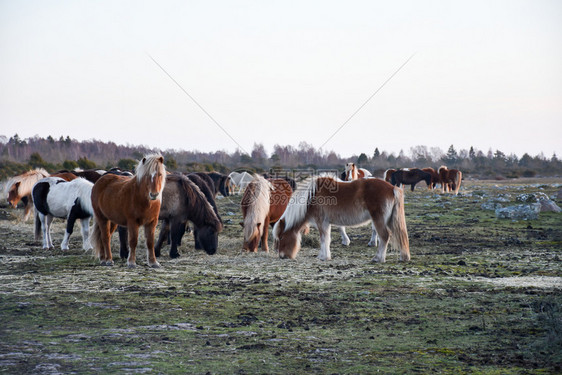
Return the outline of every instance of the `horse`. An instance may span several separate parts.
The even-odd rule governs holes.
[[[261,238],[262,249],[269,253],[268,238],[269,225],[273,225],[277,222],[284,212],[290,200],[293,190],[288,182],[284,179],[275,179],[267,180],[261,176],[256,176],[252,182],[247,186],[241,201],[241,208],[244,220],[240,223],[244,230],[244,239],[243,246],[244,250],[251,252],[256,252]]]
[[[76,169],[70,172],[78,177],[82,177],[91,182],[94,183],[103,175],[107,173],[105,170],[97,169],[90,169],[86,170]]]
[[[438,170],[439,177],[442,188],[442,193],[448,192],[452,192],[457,195],[461,185],[462,179],[462,172],[456,169],[449,169],[445,166],[441,166]]]
[[[374,178],[364,178],[349,182],[341,182],[329,177],[313,177],[307,186],[297,189],[283,215],[274,227],[275,246],[281,258],[295,258],[300,248],[301,233],[311,221],[319,229],[321,246],[318,256],[320,260],[331,260],[330,245],[331,225],[346,226],[352,226],[363,225],[372,220],[380,239],[377,255],[372,260],[378,262],[385,262],[387,245],[389,240],[394,247],[400,250],[400,259],[404,261],[410,260],[409,243],[404,211],[404,194],[402,189],[393,186],[382,180]]]
[[[166,180],[166,173],[163,156],[159,154],[152,154],[145,157],[138,163],[134,177],[122,176],[108,173],[101,177],[94,185],[92,189],[92,203],[95,219],[92,237],[95,253],[99,257],[101,265],[110,266],[114,264],[112,257],[110,238],[118,225],[127,227],[130,251],[128,255],[127,264],[130,268],[136,267],[136,249],[138,241],[139,226],[143,225],[146,240],[148,265],[155,268],[160,267],[154,253],[154,234],[161,205],[162,195]]]
[[[163,221],[159,237],[155,247],[155,255],[160,257],[160,250],[165,239],[171,234],[170,258],[176,258],[180,256],[177,248],[186,229],[187,222],[191,221],[195,226],[194,233],[196,248],[202,248],[210,255],[215,254],[218,246],[218,234],[223,228],[222,222],[215,209],[201,189],[193,180],[194,176],[189,177],[179,174],[169,174],[166,178],[166,183],[162,195],[162,202],[158,219]],[[213,198],[211,190],[207,188],[208,194]]]
[[[421,170],[431,175],[431,184],[429,188],[431,191],[431,189],[435,189],[436,186],[439,182],[439,175],[433,168],[429,167],[425,168],[422,168]]]
[[[245,189],[249,183],[253,180],[253,176],[249,173],[244,171],[245,172],[238,173],[240,172],[231,172],[228,177],[229,177],[232,183],[234,192],[236,189],[234,188],[238,187],[238,191],[235,193],[239,195],[243,189]]]
[[[219,193],[223,196],[226,197],[232,194],[232,182],[230,177],[220,173],[216,172],[208,172],[207,174],[212,180],[214,184],[214,188],[215,198]]]
[[[15,176],[11,178],[7,181],[5,189],[8,197],[7,202],[15,209],[20,200],[23,202],[24,206],[23,222],[27,221],[31,213],[33,206],[31,195],[34,184],[41,179],[49,176],[49,174],[44,168],[36,168],[38,169],[31,170]]]
[[[391,181],[392,174],[396,172],[396,169],[388,169],[384,172],[383,177],[383,178],[385,181],[390,183]]]
[[[414,191],[416,184],[421,181],[425,181],[429,190],[431,187],[431,174],[415,167],[414,169],[401,169],[395,172],[391,176],[391,184],[400,187],[403,185],[411,185],[411,191]]]
[[[352,181],[357,179],[360,178],[369,177],[373,175],[367,170],[363,168],[357,168],[357,166],[353,163],[347,163],[345,167],[345,171],[342,178],[343,181]]]
[[[48,249],[53,247],[50,231],[52,222],[55,217],[67,219],[67,224],[65,234],[61,246],[61,250],[69,250],[68,244],[70,236],[73,232],[75,222],[78,218],[81,223],[81,230],[83,241],[83,249],[88,250],[92,248],[89,239],[89,225],[90,219],[93,215],[91,199],[92,183],[82,178],[78,178],[69,182],[59,177],[47,177],[38,181],[33,187],[32,191],[33,203],[36,209],[35,222],[35,239],[38,240],[41,233],[43,234],[43,249]]]

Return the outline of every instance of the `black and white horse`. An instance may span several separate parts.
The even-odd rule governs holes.
[[[89,240],[89,225],[90,219],[93,215],[91,199],[92,183],[82,178],[77,178],[69,182],[59,177],[48,177],[40,180],[33,186],[32,193],[33,202],[36,210],[35,223],[35,238],[38,239],[42,231],[43,239],[43,248],[46,249],[53,247],[50,231],[51,223],[55,217],[67,219],[67,225],[64,237],[61,246],[61,250],[68,250],[69,238],[73,231],[75,221],[79,219],[81,223],[81,229],[83,240],[83,249],[86,250],[93,248]]]

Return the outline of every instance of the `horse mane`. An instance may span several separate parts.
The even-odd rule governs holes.
[[[34,184],[40,179],[47,177],[50,175],[44,168],[35,168],[37,169],[27,171],[11,178],[6,182],[5,191],[7,194],[16,183],[20,183],[17,191],[21,191],[20,195],[26,195],[30,193]]]
[[[163,177],[162,182],[160,193],[158,199],[161,200],[162,195],[161,193],[164,188],[166,180],[166,169],[165,169],[163,156],[160,154],[151,154],[147,155],[140,161],[135,169],[137,181],[140,184],[145,177],[149,176],[153,176],[157,173],[161,173]]]
[[[211,204],[201,189],[192,181],[186,176],[178,174],[171,174],[166,177],[172,181],[179,181],[186,195],[188,203],[189,214],[198,221],[200,220],[200,222],[194,222],[194,224],[199,225],[202,223],[213,227],[219,232],[222,228],[222,224]]]
[[[442,170],[448,170],[448,168],[444,165],[443,165],[438,168],[438,172],[440,175],[441,171]]]
[[[263,226],[265,219],[269,212],[271,191],[273,188],[272,184],[263,177],[256,174],[253,181],[249,183],[242,199],[241,205],[246,208],[246,215],[244,219],[244,238],[249,240],[254,232],[254,229],[260,221],[263,225],[259,227],[260,236],[263,232]]]
[[[309,179],[306,184],[299,186],[292,196],[288,205],[279,221],[284,220],[285,224],[285,231],[286,231],[302,223],[308,211],[308,207],[311,201],[312,197],[314,197],[316,193],[318,176],[314,176]],[[337,181],[335,178],[327,176],[322,178],[330,179]]]
[[[146,156],[140,161],[135,169],[137,180],[140,183],[143,178],[147,176],[152,175],[158,172],[162,173],[165,177],[166,173],[165,167],[163,163],[163,156],[160,154],[151,154]]]

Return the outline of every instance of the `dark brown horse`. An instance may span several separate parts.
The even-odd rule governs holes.
[[[212,180],[214,184],[214,190],[215,196],[220,193],[222,196],[226,197],[232,194],[233,187],[229,176],[216,172],[208,172],[207,174]]]
[[[177,248],[186,229],[187,222],[191,221],[194,225],[194,234],[196,247],[202,248],[209,254],[214,254],[218,246],[218,234],[222,229],[222,223],[215,210],[202,190],[207,190],[211,198],[214,198],[206,184],[203,189],[193,182],[194,176],[189,177],[179,174],[171,174],[166,177],[166,184],[162,194],[162,203],[159,215],[159,219],[163,221],[159,237],[155,249],[156,256],[160,256],[160,250],[169,233],[171,241],[170,258],[176,258],[180,256]]]
[[[402,169],[398,170],[391,175],[391,184],[397,186],[401,187],[403,185],[411,185],[411,191],[414,191],[415,185],[421,181],[425,181],[429,189],[431,185],[431,175],[428,173],[421,170],[421,169],[416,168],[414,169]]]
[[[383,178],[385,181],[390,183],[391,182],[391,178],[393,173],[396,172],[396,169],[387,169],[384,173]]]
[[[241,201],[241,208],[244,219],[244,222],[240,223],[244,229],[244,239],[243,248],[248,251],[256,252],[261,239],[262,249],[267,252],[269,251],[268,242],[268,236],[269,226],[275,224],[283,214],[290,200],[293,191],[289,183],[284,179],[277,179],[267,180],[260,176],[256,176],[254,180],[247,186]]]
[[[428,168],[422,168],[422,172],[423,171],[430,174],[431,176],[431,184],[430,189],[435,189],[440,180],[439,178],[439,174],[432,168],[430,167],[426,167]]]
[[[143,225],[146,239],[148,264],[152,267],[159,267],[154,251],[154,234],[158,219],[161,203],[162,191],[165,185],[166,174],[163,155],[147,155],[138,163],[135,176],[131,177],[108,174],[101,177],[94,185],[92,191],[92,202],[95,218],[95,223],[92,238],[92,243],[102,265],[113,266],[110,239],[118,225],[127,227],[130,247],[127,263],[129,267],[136,267],[136,249],[138,241],[139,227]]]

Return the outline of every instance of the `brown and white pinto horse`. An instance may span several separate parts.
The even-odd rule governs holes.
[[[244,220],[241,224],[244,229],[244,239],[243,248],[248,251],[252,252],[256,252],[261,238],[262,249],[267,252],[269,251],[268,242],[268,237],[269,225],[273,225],[277,222],[284,212],[290,200],[293,191],[289,182],[284,179],[275,179],[267,180],[260,176],[256,176],[252,182],[247,186],[241,201],[241,208]]]
[[[146,239],[148,264],[152,267],[160,267],[156,259],[154,249],[154,235],[160,210],[162,194],[166,179],[166,173],[163,156],[159,154],[153,154],[145,157],[137,164],[135,176],[131,177],[108,174],[101,177],[94,185],[92,189],[92,202],[95,218],[95,223],[91,240],[94,247],[95,253],[99,257],[101,265],[113,266],[113,262],[111,250],[111,235],[118,226],[127,227],[130,251],[128,256],[127,265],[132,268],[136,266],[136,249],[138,240],[139,226],[143,225]]]
[[[357,166],[353,163],[347,163],[345,167],[345,178],[342,178],[342,180],[347,181],[351,181],[356,180],[359,178],[369,177],[373,175],[367,170],[363,168],[357,168]]]
[[[400,259],[406,261],[410,260],[409,243],[404,211],[404,195],[403,190],[379,179],[371,178],[360,179],[350,182],[341,182],[329,177],[314,177],[306,187],[298,189],[293,195],[291,201],[280,220],[274,225],[275,244],[281,258],[295,258],[300,248],[301,232],[306,228],[308,223],[314,223],[320,233],[321,248],[318,257],[321,261],[331,259],[330,247],[331,225],[346,226],[352,226],[363,225],[372,221],[380,239],[377,255],[372,260],[379,262],[385,261],[388,242],[391,241],[394,247],[400,250]]]
[[[439,179],[440,185],[441,183],[443,193],[448,192],[452,192],[457,195],[461,185],[462,179],[462,172],[456,169],[449,169],[445,166],[441,166],[438,170]]]

